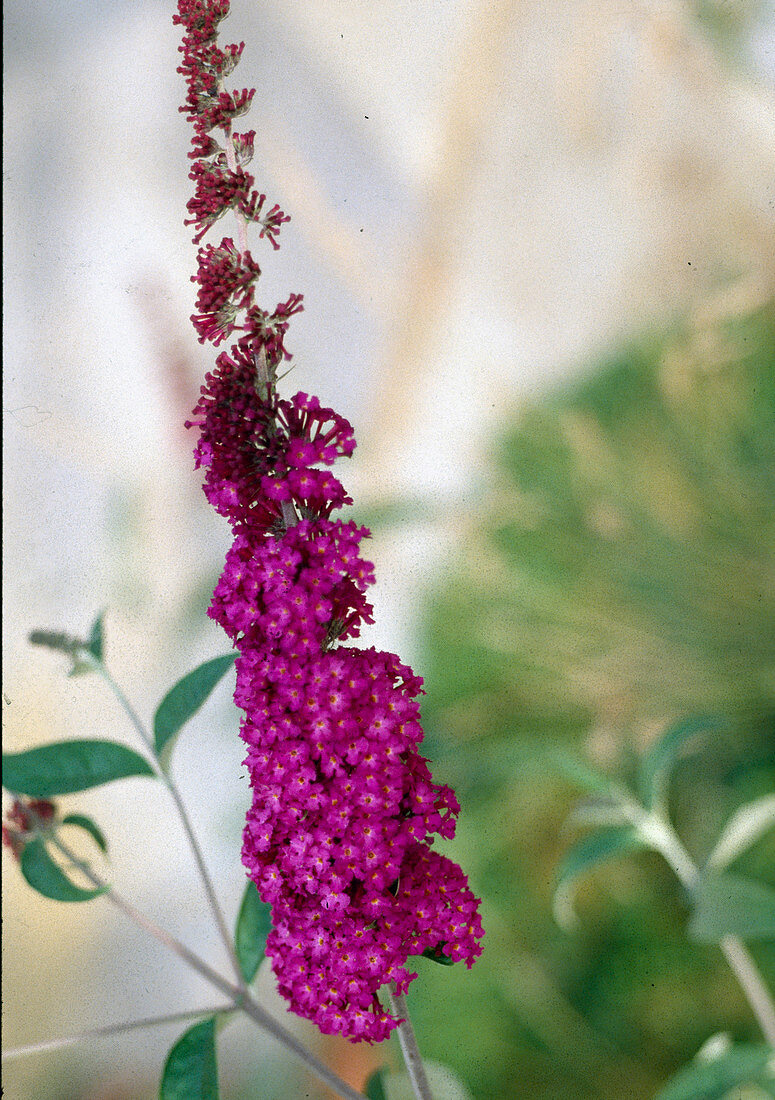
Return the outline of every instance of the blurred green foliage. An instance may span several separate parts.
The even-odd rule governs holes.
[[[736,63],[743,63],[750,55],[750,37],[766,26],[766,20],[772,13],[766,0],[696,0],[688,5],[688,13],[697,23],[721,56]]]
[[[552,749],[570,749],[623,782],[633,783],[638,755],[673,719],[712,711],[729,719],[726,732],[716,732],[676,765],[669,804],[679,833],[695,859],[704,860],[726,820],[740,803],[775,790],[775,309],[770,304],[744,315],[695,318],[663,337],[644,340],[522,413],[502,438],[479,511],[466,517],[459,558],[449,562],[427,609],[424,718],[435,777],[454,785],[463,805],[454,853],[483,897],[485,952],[471,973],[420,963],[422,994],[412,998],[424,1053],[453,1066],[480,1100],[532,1096],[547,1100],[632,1100],[653,1095],[715,1033],[726,1030],[740,1043],[762,1041],[752,1016],[718,949],[687,940],[688,909],[682,889],[660,856],[641,852],[608,862],[583,881],[577,895],[578,930],[569,935],[552,920],[551,901],[557,866],[573,837],[561,826],[579,790],[550,765]],[[773,882],[775,846],[771,832],[736,862],[735,871]],[[774,945],[759,942],[750,947],[770,983],[775,977]]]

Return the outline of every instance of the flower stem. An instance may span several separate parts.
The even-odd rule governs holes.
[[[244,985],[235,985],[216,971],[184,944],[152,921],[122,896],[73,853],[69,847],[50,832],[47,838],[87,879],[93,886],[104,891],[103,896],[136,924],[178,956],[231,1001],[226,1010],[241,1010],[264,1030],[303,1061],[319,1079],[344,1100],[366,1100],[363,1096],[352,1088],[320,1060],[255,1001]]]
[[[391,998],[395,1014],[404,1020],[397,1029],[400,1046],[407,1071],[417,1100],[433,1100],[432,1093],[409,1014],[406,996],[393,991]]]
[[[775,1045],[775,1002],[763,980],[749,951],[737,936],[727,935],[720,940],[719,946],[735,976],[768,1043]],[[654,848],[662,854],[682,884],[691,894],[695,892],[701,877],[699,869],[688,853],[668,820],[660,815],[645,813],[639,806],[636,810],[631,804],[631,819],[644,839]]]
[[[239,250],[242,254],[246,253],[248,249],[247,230],[247,222],[243,213],[239,210],[235,208],[234,213],[237,224],[237,231]],[[237,162],[233,139],[231,131],[231,125],[225,136],[225,155],[228,168],[233,174],[237,169]],[[219,90],[223,90],[223,83],[220,81]]]
[[[103,663],[99,661],[98,670],[115,695],[144,744],[153,757],[158,776],[166,786],[175,806],[197,866],[214,920],[226,949],[240,988],[245,989],[244,979],[236,954],[232,937],[230,934],[200,847],[193,830],[190,819],[174,779],[161,765],[153,740],[136,711]]]
[[[745,994],[753,1012],[768,1043],[775,1048],[775,1004],[748,950],[737,936],[725,936],[720,943],[720,947]]]
[[[38,1042],[2,1051],[2,1057],[4,1061],[35,1054],[51,1052],[86,1041],[121,1034],[129,1031],[171,1023],[181,1022],[189,1019],[213,1015],[234,1010],[232,1003],[215,1007],[184,1011],[162,1016],[113,1024],[87,1030],[72,1036]]]
[[[145,746],[154,758],[154,762],[158,765],[158,761],[153,740],[139,716],[127,698],[102,661],[98,661],[95,665],[96,669],[113,692]]]

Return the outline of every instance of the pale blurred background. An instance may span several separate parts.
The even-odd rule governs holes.
[[[342,476],[365,515],[403,506],[402,521],[375,527],[377,625],[367,640],[420,662],[422,598],[471,529],[491,476],[491,445],[524,401],[535,401],[624,341],[682,318],[702,334],[715,317],[744,316],[767,304],[775,291],[775,11],[769,3],[491,0],[233,2],[222,40],[247,43],[235,84],[258,88],[245,128],[257,129],[254,171],[260,188],[292,215],[277,251],[254,245],[265,272],[257,295],[266,307],[300,290],[307,306],[288,336],[295,366],[286,387],[315,393],[353,420],[360,449]],[[194,441],[181,428],[212,359],[189,328],[195,249],[182,222],[190,189],[173,3],[9,0],[5,12],[5,748],[11,752],[61,737],[132,738],[122,716],[96,680],[64,678],[63,662],[25,642],[35,627],[85,632],[98,610],[106,609],[107,654],[114,673],[146,717],[177,676],[228,647],[204,611],[230,537],[225,523],[207,508],[189,455]],[[69,907],[32,896],[4,851],[5,1047],[11,1047],[107,1023],[218,1003],[208,990],[101,903]],[[67,807],[94,814],[109,836],[114,884],[216,962],[223,962],[171,808],[149,781],[136,779],[65,800]],[[180,739],[176,771],[231,922],[242,888],[238,833],[248,797],[229,689],[224,686]],[[8,1100],[126,1100],[153,1096],[166,1051],[180,1026],[8,1063],[3,1070]],[[322,1096],[255,1032],[240,1025],[229,1032],[221,1064],[224,1097]],[[381,1053],[329,1043],[324,1054],[357,1084]]]

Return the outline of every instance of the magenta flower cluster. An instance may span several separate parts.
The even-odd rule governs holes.
[[[204,490],[212,505],[231,522],[235,539],[209,609],[239,650],[235,700],[245,713],[241,725],[253,795],[244,833],[243,861],[262,898],[272,905],[272,930],[266,947],[281,991],[296,1012],[314,1021],[323,1031],[371,1041],[384,1039],[400,1021],[385,1011],[378,992],[385,984],[402,993],[417,974],[408,967],[409,956],[429,954],[470,965],[481,952],[479,906],[460,867],[431,849],[432,836],[453,837],[458,804],[450,787],[435,784],[418,749],[422,735],[417,699],[423,682],[393,654],[341,644],[358,637],[372,610],[364,595],[374,580],[373,566],[360,555],[367,529],[331,516],[352,501],[328,467],[356,447],[350,423],[303,392],[281,400],[275,387],[289,317],[301,307],[298,295],[265,314],[252,301],[258,265],[228,239],[199,251],[197,314],[192,318],[200,337],[217,344],[232,332],[242,333],[208,375],[191,423],[200,428],[195,462],[205,470]],[[219,76],[240,57],[242,46],[216,47],[217,22],[228,12],[227,0],[180,0],[177,21],[186,27],[181,70],[190,84],[185,108],[195,125],[197,237],[224,212],[217,202],[232,204],[247,220],[260,205],[232,197],[254,193],[242,166],[230,173],[224,152],[208,133],[216,127],[231,141],[231,119],[254,93],[233,97],[223,91]]]

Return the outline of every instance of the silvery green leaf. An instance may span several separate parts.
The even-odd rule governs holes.
[[[706,870],[719,871],[730,864],[770,828],[775,827],[775,795],[768,795],[746,804],[738,809],[728,821],[706,863]]]
[[[558,924],[567,930],[573,927],[577,920],[573,908],[573,898],[579,878],[599,864],[640,847],[643,843],[636,830],[630,825],[620,825],[598,829],[575,843],[565,855],[558,870],[553,905],[553,913]]]
[[[775,1085],[775,1074],[772,1067],[772,1050],[769,1046],[739,1045],[730,1048],[714,1059],[697,1059],[678,1072],[659,1093],[656,1100],[723,1100],[728,1096],[741,1094],[741,1087],[751,1085],[772,1089]],[[772,1090],[764,1095],[773,1095]]]
[[[623,825],[627,823],[629,819],[627,812],[620,802],[613,798],[601,798],[582,799],[573,809],[565,820],[563,828],[572,828],[612,826]]]
[[[701,715],[684,719],[669,727],[667,731],[651,745],[642,758],[638,776],[638,786],[641,797],[645,806],[651,809],[664,802],[665,793],[671,770],[678,759],[697,744],[701,738],[709,733],[724,729],[726,725],[723,719],[710,715]]]
[[[718,943],[727,936],[736,936],[744,940],[775,940],[775,890],[758,881],[728,874],[708,874],[701,879],[694,896],[694,910],[688,929],[691,938],[703,943]]]

